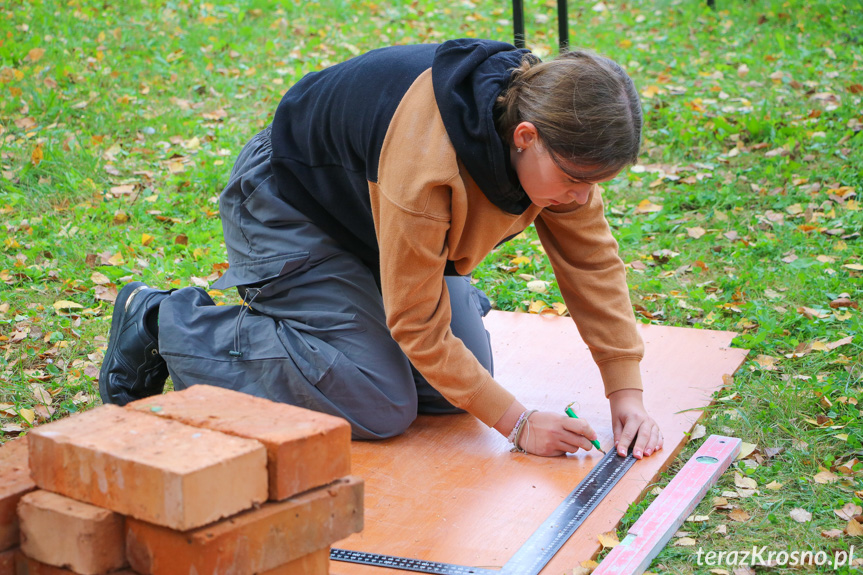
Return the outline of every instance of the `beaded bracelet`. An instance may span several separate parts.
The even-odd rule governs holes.
[[[514,444],[515,438],[519,429],[522,424],[526,414],[528,410],[522,412],[512,430],[508,436],[507,439],[510,444]]]
[[[521,437],[523,431],[528,428],[530,416],[538,410],[530,410],[524,412],[517,423],[513,431],[514,437],[512,441],[513,447],[510,452],[528,453],[519,444]]]

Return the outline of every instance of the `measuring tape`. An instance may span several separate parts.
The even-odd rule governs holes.
[[[432,574],[445,575],[495,574],[500,575],[537,575],[614,486],[632,466],[636,461],[631,453],[625,457],[618,456],[616,452],[610,450],[500,570],[494,570],[356,551],[332,549],[330,556],[332,560]]]

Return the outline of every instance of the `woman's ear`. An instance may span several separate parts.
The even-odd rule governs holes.
[[[518,124],[515,128],[513,134],[513,145],[517,148],[524,150],[537,143],[538,141],[538,133],[536,127],[530,122],[525,121]]]

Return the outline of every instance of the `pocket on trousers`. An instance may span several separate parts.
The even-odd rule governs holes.
[[[310,256],[309,251],[303,251],[264,258],[230,266],[223,276],[213,284],[211,288],[222,290],[239,286],[248,286],[260,284],[261,296],[268,297],[268,288],[272,288],[278,278],[288,275],[296,271],[306,264]]]

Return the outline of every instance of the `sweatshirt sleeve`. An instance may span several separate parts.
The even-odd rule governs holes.
[[[415,367],[435,389],[454,405],[467,411],[489,426],[494,426],[514,400],[514,396],[498,384],[451,329],[451,308],[444,272],[450,254],[447,240],[453,220],[453,197],[465,197],[465,185],[458,161],[435,103],[430,70],[418,78],[405,96],[391,122],[382,148],[377,182],[369,182],[371,203],[379,248],[381,287],[387,322],[392,336]]]
[[[618,246],[605,219],[600,186],[595,186],[585,205],[574,203],[543,209],[535,223],[541,242],[547,253],[566,304],[601,373],[606,395],[622,389],[643,389],[639,364],[643,356],[643,343],[638,333],[630,299],[624,264],[618,254]]]
[[[448,253],[446,239],[449,223],[447,218],[425,213],[416,213],[394,202],[383,185],[376,195],[378,199],[374,206],[380,247],[381,285],[388,326],[393,337],[417,370],[450,402],[472,414],[489,426],[494,426],[515,398],[495,381],[464,344],[450,331],[451,311],[444,273]],[[449,182],[422,182],[422,178],[413,178],[414,184],[427,188],[418,195],[432,195],[432,201],[440,206],[451,193],[449,185],[459,185],[458,177]]]

